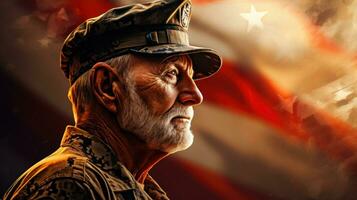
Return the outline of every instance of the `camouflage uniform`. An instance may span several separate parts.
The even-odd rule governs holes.
[[[112,200],[123,199],[168,199],[165,193],[149,174],[144,183],[144,188],[137,182],[133,176],[117,159],[111,148],[98,138],[81,129],[72,126],[68,126],[65,132],[59,149],[29,169],[16,181],[5,195],[4,200],[9,199],[83,199],[87,200],[102,199]]]

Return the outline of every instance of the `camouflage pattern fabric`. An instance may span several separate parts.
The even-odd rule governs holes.
[[[52,154],[36,164],[28,170],[15,182],[4,196],[4,200],[13,199],[47,199],[51,200],[72,199],[83,199],[89,200],[93,199],[120,200],[127,200],[131,199],[144,200],[156,199],[165,200],[169,199],[166,194],[149,174],[144,183],[144,190],[134,178],[132,174],[119,162],[110,147],[98,138],[83,130],[72,126],[68,126],[65,132],[59,149]]]

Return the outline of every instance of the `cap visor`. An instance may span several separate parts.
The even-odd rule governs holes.
[[[142,54],[159,55],[169,55],[167,56],[176,55],[189,55],[192,60],[193,64],[194,74],[193,78],[197,80],[198,79],[202,79],[211,76],[219,70],[222,64],[222,60],[220,56],[214,50],[207,48],[193,46],[189,46],[177,44],[163,44],[165,45],[147,46],[142,48],[134,49],[130,49],[131,52],[136,53]]]

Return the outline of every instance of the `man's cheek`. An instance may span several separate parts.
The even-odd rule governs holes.
[[[170,87],[163,84],[159,84],[161,85],[156,85],[151,88],[152,89],[146,91],[142,94],[142,98],[147,104],[149,108],[153,113],[154,114],[162,114],[168,111],[174,104],[176,99],[177,93]]]

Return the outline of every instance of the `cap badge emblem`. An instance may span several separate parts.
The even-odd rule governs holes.
[[[184,28],[188,28],[190,20],[191,8],[191,4],[188,3],[184,5],[182,9],[181,19],[181,23]]]

